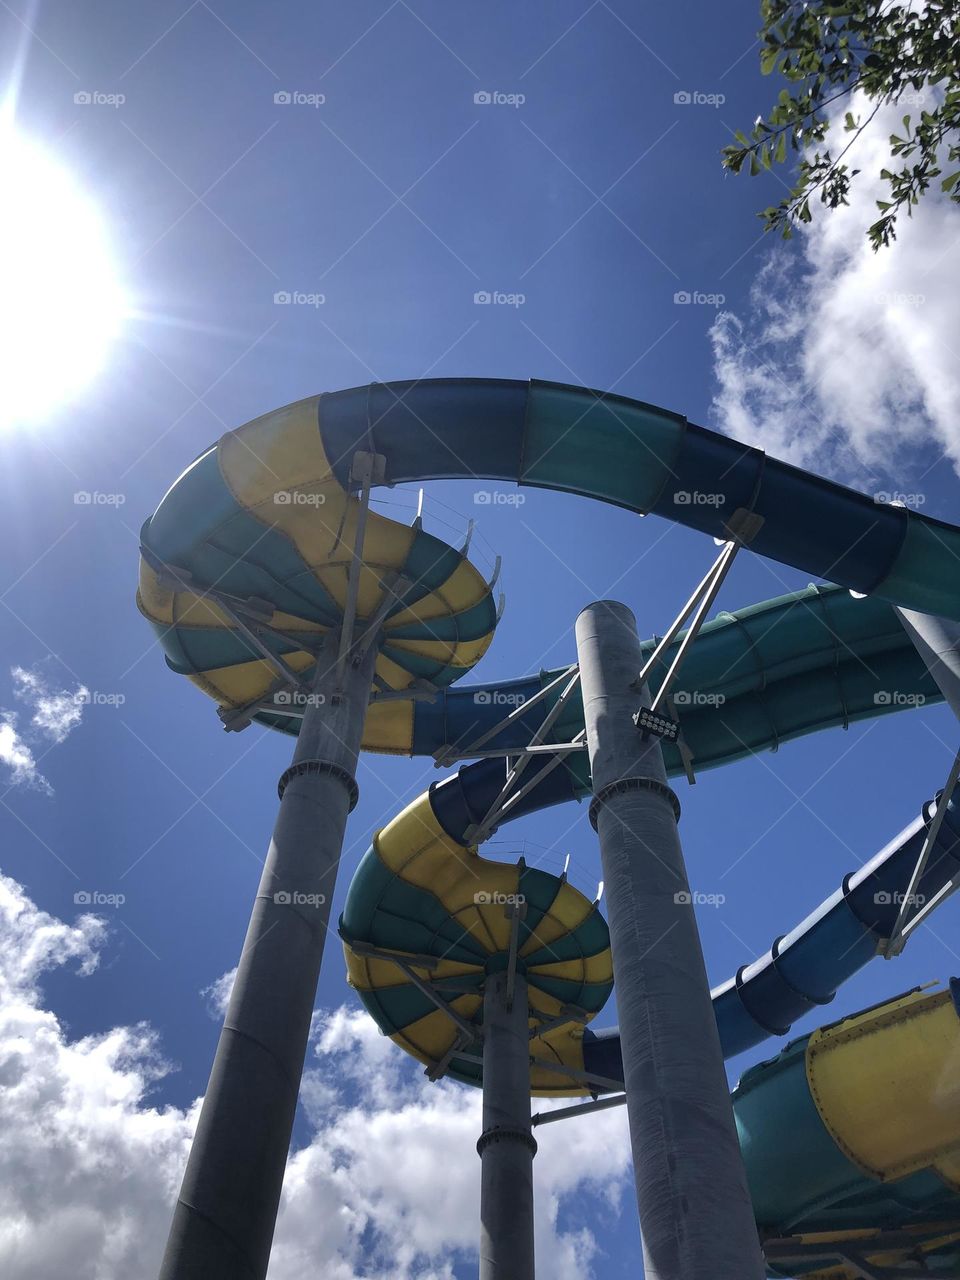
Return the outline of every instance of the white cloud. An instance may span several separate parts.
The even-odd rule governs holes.
[[[711,331],[719,389],[713,405],[723,430],[789,461],[864,482],[869,475],[910,468],[916,444],[930,443],[960,471],[960,302],[956,281],[960,272],[960,210],[933,187],[911,217],[899,216],[897,242],[874,254],[863,232],[878,215],[874,202],[886,194],[878,174],[886,159],[886,137],[901,128],[902,107],[881,109],[850,155],[860,174],[853,181],[850,207],[830,211],[816,204],[813,222],[790,247],[777,243],[752,285],[749,315],[720,314]]]
[[[11,669],[15,696],[31,705],[33,712],[31,723],[37,730],[57,744],[61,744],[81,721],[84,706],[89,696],[89,691],[82,683],[72,691],[51,686],[43,674],[35,669],[29,670],[17,666]]]
[[[89,976],[107,939],[103,922],[88,914],[70,925],[38,910],[18,884],[0,876],[0,1176],[0,1272],[6,1280],[116,1280],[156,1274],[198,1109],[154,1106],[152,1090],[168,1070],[155,1033],[145,1024],[74,1039],[42,1001],[37,983],[46,969],[72,962]],[[365,1012],[344,1008],[318,1015],[303,1093],[311,1138],[289,1163],[269,1280],[297,1280],[316,1273],[338,1280],[451,1280],[455,1261],[469,1261],[476,1247],[480,1163],[474,1148],[480,1125],[480,1094],[451,1083],[426,1084],[419,1068],[380,1034]],[[607,1111],[589,1119],[546,1127],[537,1134],[542,1150],[536,1162],[538,1268],[559,1280],[584,1280],[603,1269],[598,1237],[617,1212],[628,1166],[628,1140],[623,1113]],[[564,1206],[574,1195],[579,1198],[576,1230],[564,1228]],[[227,974],[206,990],[224,995],[233,975]],[[597,1229],[583,1228],[584,1215]]]
[[[313,1066],[306,1077],[307,1096],[319,1084],[328,1091],[326,1122],[309,1146],[295,1154],[288,1170],[271,1280],[294,1280],[311,1265],[337,1280],[354,1280],[361,1241],[367,1240],[364,1275],[376,1280],[392,1277],[447,1280],[453,1261],[468,1261],[477,1247],[480,1162],[474,1147],[481,1128],[480,1092],[447,1082],[426,1086],[420,1071],[378,1031],[365,1012],[341,1008],[318,1023]],[[602,1258],[596,1232],[564,1229],[562,1213],[565,1202],[579,1196],[591,1220],[603,1224],[616,1217],[629,1166],[629,1144],[624,1113],[608,1110],[590,1118],[537,1129],[540,1152],[534,1163],[538,1271],[560,1280],[586,1280]],[[329,1221],[318,1220],[317,1203],[342,1204],[332,1235]]]
[[[16,882],[0,876],[0,1130],[5,1136],[0,1148],[0,1273],[9,1280],[68,1280],[106,1280],[123,1275],[149,1274],[143,1259],[157,1260],[167,1223],[167,1209],[191,1129],[190,1118],[174,1110],[161,1112],[145,1104],[149,1089],[166,1070],[152,1032],[145,1026],[112,1029],[103,1034],[71,1040],[55,1015],[42,1007],[37,983],[46,970],[74,961],[87,976],[95,969],[106,926],[95,916],[83,915],[71,926],[37,909]]]
[[[0,711],[0,761],[8,771],[8,781],[11,785],[34,787],[51,794],[51,789],[48,782],[38,770],[36,761],[31,749],[18,732],[16,714],[11,712]]]
[[[235,967],[222,975],[208,986],[201,989],[200,994],[206,1005],[208,1013],[215,1021],[220,1021],[224,1018],[232,991],[237,971]]]
[[[60,745],[81,721],[84,707],[90,692],[80,683],[73,691],[52,686],[40,670],[15,666],[11,668],[14,697],[27,704],[31,714],[28,729],[21,729],[19,715],[13,711],[0,709],[0,763],[6,767],[9,785],[31,787],[52,796],[53,790],[48,781],[39,770],[34,748],[37,743],[45,740]]]

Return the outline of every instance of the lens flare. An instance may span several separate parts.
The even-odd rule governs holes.
[[[0,428],[40,421],[83,389],[102,368],[126,308],[109,245],[107,232],[97,207],[72,176],[45,151],[11,129],[0,129],[0,170],[4,178],[4,195],[0,207]]]

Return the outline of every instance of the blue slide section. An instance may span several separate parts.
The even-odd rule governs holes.
[[[938,802],[932,800],[912,823],[856,873],[846,876],[840,888],[791,932],[777,939],[763,957],[739,970],[736,975],[711,992],[725,1058],[731,1058],[768,1038],[787,1034],[793,1022],[818,1005],[830,1003],[839,987],[877,954],[878,945],[890,935]],[[917,890],[919,900],[928,901],[960,870],[960,805],[952,799]],[[624,1078],[618,1028],[584,1033],[584,1065],[589,1072],[615,1079]]]

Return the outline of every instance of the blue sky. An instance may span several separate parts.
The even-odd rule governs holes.
[[[169,672],[135,603],[138,528],[185,465],[224,431],[302,395],[389,378],[466,375],[554,379],[623,392],[733,431],[866,490],[920,492],[928,514],[957,517],[956,356],[929,339],[943,329],[957,213],[937,207],[881,264],[864,254],[849,218],[788,247],[761,236],[755,210],[780,198],[779,180],[724,177],[718,150],[770,102],[773,90],[756,69],[756,8],[684,2],[635,10],[618,0],[454,7],[434,0],[301,4],[35,5],[12,0],[1,17],[4,80],[18,128],[61,160],[100,206],[131,307],[101,375],[69,404],[3,432],[0,698],[49,787],[9,780],[0,793],[1,869],[34,905],[9,910],[58,944],[13,986],[59,1046],[55,1065],[36,1050],[62,1087],[99,1044],[110,1063],[96,1105],[119,1162],[139,1118],[156,1108],[166,1181],[90,1185],[88,1252],[110,1277],[122,1270],[101,1219],[118,1204],[159,1249],[193,1102],[203,1091],[219,1028],[200,992],[235,965],[291,744],[257,728],[226,736],[208,699]],[[699,914],[713,984],[768,947],[912,818],[945,778],[956,742],[950,713],[931,707],[878,723],[820,735],[702,777],[684,800],[682,834],[693,885],[726,901]],[[573,619],[589,600],[613,594],[633,607],[643,636],[664,630],[715,552],[711,544],[680,527],[532,490],[521,505],[476,505],[474,485],[449,482],[427,490],[427,527],[440,534],[478,518],[478,557],[502,554],[507,608],[480,675],[505,678],[574,659]],[[384,1124],[383,1100],[356,1064],[396,1091],[472,1186],[473,1139],[458,1130],[459,1093],[430,1090],[365,1032],[336,947],[328,947],[317,1000],[326,1019],[296,1140],[305,1155],[278,1242],[278,1280],[322,1247],[312,1235],[338,1184],[312,1213],[308,1158],[329,1159],[335,1113]],[[544,1131],[541,1192],[540,1256],[554,1258],[556,1274],[637,1275],[638,1235],[624,1164],[623,1117],[562,1136]],[[948,904],[893,965],[878,960],[839,994],[830,1017],[959,970],[956,903]],[[557,868],[569,851],[575,883],[592,891],[600,866],[584,806],[519,821],[491,851]],[[364,757],[360,803],[350,820],[338,899],[372,833],[437,775],[430,761]],[[396,1188],[383,1184],[358,1234],[329,1227],[331,1275],[379,1275],[385,1239],[395,1243]],[[27,1244],[0,1243],[5,1275],[83,1275],[39,1240],[71,1198],[50,1184],[47,1213],[23,1209]],[[84,686],[97,696],[59,744],[36,729],[13,668],[34,672],[52,694]],[[409,1276],[470,1276],[471,1199],[464,1191],[465,1222],[445,1236],[410,1236]],[[798,573],[742,554],[718,602],[732,609],[806,584]],[[124,895],[99,925],[79,924],[78,890]],[[475,305],[476,291],[523,295],[517,305]],[[322,304],[275,304],[278,291],[323,297]],[[908,289],[924,304],[876,303]],[[114,496],[110,502],[76,503],[78,491]],[[477,104],[481,91],[523,100]],[[677,304],[678,291],[722,298]],[[97,950],[85,977],[71,961]]]

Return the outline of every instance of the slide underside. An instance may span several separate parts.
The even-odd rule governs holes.
[[[747,1071],[733,1095],[734,1110],[753,1203],[772,1275],[845,1280],[868,1273],[856,1269],[858,1261],[867,1261],[869,1275],[957,1276],[960,1257],[960,985],[953,979],[948,990],[926,995],[915,991],[820,1029],[789,1044],[778,1056]]]

